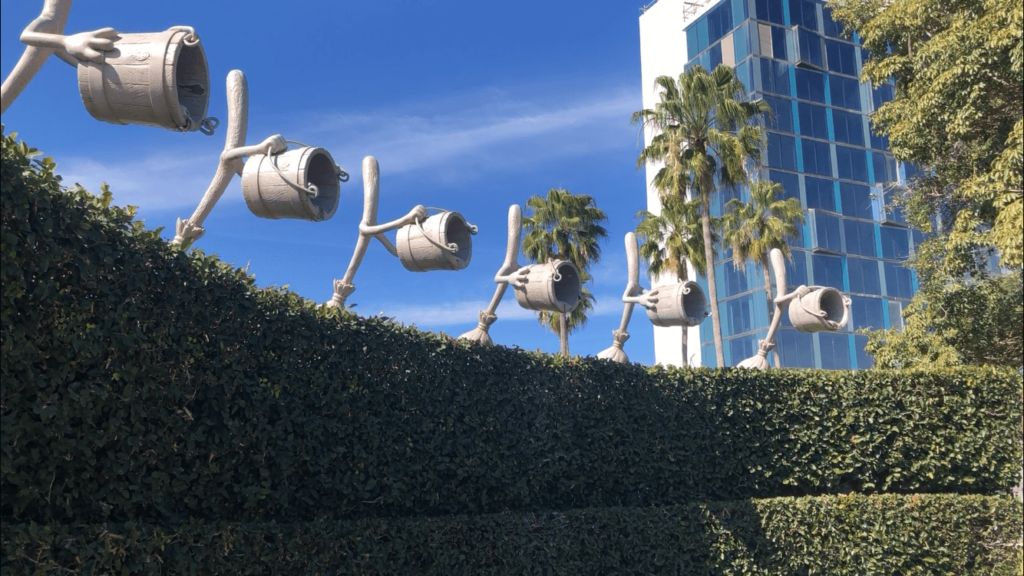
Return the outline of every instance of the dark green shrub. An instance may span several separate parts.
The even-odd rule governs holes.
[[[562,512],[386,519],[280,524],[188,523],[172,526],[122,524],[70,526],[2,525],[3,574],[61,573],[63,569],[82,574],[393,574],[456,575],[513,574],[616,575],[676,574],[688,576],[736,574],[781,575],[923,575],[1015,574],[1022,524],[1022,503],[1009,497],[942,495],[883,495],[786,498],[654,508],[585,509]]]
[[[994,494],[1015,485],[1022,454],[1021,374],[982,369],[920,372],[864,372],[667,370],[593,360],[566,360],[499,347],[472,346],[384,321],[326,309],[285,291],[258,289],[245,274],[201,253],[186,254],[131,221],[131,214],[81,190],[61,192],[49,164],[34,169],[13,139],[3,139],[0,344],[0,514],[7,523],[60,523],[222,521],[299,521],[679,504],[687,502],[846,492],[950,492]]]

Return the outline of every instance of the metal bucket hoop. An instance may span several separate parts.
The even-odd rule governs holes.
[[[322,221],[330,219],[336,211],[340,200],[340,182],[344,173],[325,149],[317,147],[302,146],[293,150],[288,150],[275,154],[257,155],[250,158],[243,168],[242,179],[242,191],[247,205],[251,212],[258,217],[272,219],[291,218],[312,221]]]
[[[700,285],[692,281],[685,281],[677,284],[658,288],[658,301],[653,308],[647,309],[647,315],[653,325],[661,327],[680,326],[687,327],[700,325],[707,316],[707,298]]]
[[[440,212],[422,221],[417,220],[414,224],[404,226],[398,230],[396,246],[399,258],[404,267],[410,271],[421,272],[433,270],[460,270],[468,266],[472,255],[472,237],[478,230],[476,226],[468,223],[460,213],[449,211],[434,207],[427,207],[427,210]]]
[[[847,324],[849,317],[849,299],[843,296],[838,290],[828,287],[812,286],[804,288],[801,293],[789,303],[788,312],[790,321],[797,330],[804,332],[835,331],[839,330]]]
[[[514,286],[516,301],[524,308],[532,310],[544,310],[556,312],[567,313],[574,309],[579,302],[582,289],[582,284],[579,273],[575,265],[568,261],[556,260],[542,264],[535,264],[528,267],[527,280],[525,286]]]
[[[198,36],[191,27],[173,27],[162,33],[120,34],[114,43],[114,49],[105,53],[104,62],[99,64],[87,61],[78,63],[78,80],[80,93],[87,110],[94,118],[115,124],[137,124],[155,126],[182,132],[199,130],[210,135],[218,123],[216,119],[206,117],[209,101],[210,82],[206,56]]]

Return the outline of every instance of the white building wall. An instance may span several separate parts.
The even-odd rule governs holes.
[[[653,109],[659,100],[658,92],[654,86],[655,78],[664,75],[678,77],[683,71],[687,58],[685,26],[716,4],[716,0],[660,0],[646,9],[639,19],[640,37],[642,89],[642,104],[645,109]],[[701,366],[701,357],[699,327],[688,328],[688,359],[682,357],[682,328],[653,327],[654,335],[655,360],[658,364],[681,366],[690,365]],[[652,184],[654,177],[663,166],[660,162],[646,165],[647,202],[648,210],[660,215],[661,207],[658,190]],[[652,279],[652,287],[671,285],[679,282],[675,274],[668,274]],[[654,134],[644,130],[644,145],[649,145]],[[691,278],[696,277],[691,267],[689,273]]]

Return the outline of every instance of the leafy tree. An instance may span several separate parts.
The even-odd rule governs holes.
[[[687,200],[681,195],[662,195],[660,216],[644,210],[637,213],[640,222],[635,229],[640,243],[639,254],[647,261],[650,275],[659,276],[670,272],[683,281],[689,280],[686,262],[690,262],[697,274],[707,276],[707,262],[704,246],[699,199]],[[682,357],[688,361],[688,333],[685,327],[682,331]],[[717,219],[712,220],[712,246],[715,253],[719,237],[716,231],[719,227]]]
[[[1024,334],[1024,291],[1022,287],[1022,274],[1019,270],[1012,273],[977,280],[969,279],[951,282],[925,293],[926,298],[914,298],[904,313],[905,325],[902,330],[895,329],[870,332],[866,351],[874,356],[876,368],[915,368],[969,365],[1000,365],[1021,368],[1024,364],[1024,346],[1021,339]]]
[[[920,173],[895,197],[911,224],[930,234],[907,264],[917,272],[920,288],[906,310],[903,332],[892,330],[872,333],[868,347],[879,367],[906,367],[918,365],[999,364],[1020,367],[1022,230],[1022,155],[1024,151],[1024,19],[1021,0],[847,0],[834,3],[834,15],[861,36],[870,56],[863,69],[864,77],[877,84],[890,79],[896,83],[895,97],[873,114],[874,131],[887,136],[897,159],[917,164]],[[996,250],[1009,273],[1007,277],[991,276],[986,264]]]
[[[971,267],[976,246],[992,245],[1000,249],[1003,266],[1016,268],[1022,265],[1022,156],[1024,152],[1024,19],[1021,0],[845,0],[833,3],[835,16],[858,33],[871,56],[862,69],[865,78],[877,84],[892,78],[896,83],[895,99],[881,107],[872,117],[876,132],[887,135],[896,158],[919,164],[925,174],[903,199],[914,222],[927,228],[933,218],[941,219],[943,238],[949,245],[945,263],[950,276],[958,276]]]
[[[531,260],[542,264],[550,260],[566,260],[572,262],[579,270],[581,283],[586,284],[591,278],[589,271],[591,266],[600,260],[601,251],[599,241],[607,236],[607,232],[601,224],[607,220],[605,213],[599,209],[591,196],[583,194],[576,195],[564,189],[551,188],[545,197],[535,195],[525,203],[532,213],[523,219],[523,228],[526,233],[523,243],[523,254]],[[587,313],[593,309],[594,296],[584,286],[578,305],[567,315],[558,312],[538,311],[538,320],[559,335],[562,355],[569,356],[568,334],[587,323]]]
[[[664,161],[665,165],[655,177],[654,184],[668,196],[688,193],[700,201],[705,258],[708,263],[707,274],[717,366],[725,366],[712,251],[714,246],[710,208],[712,196],[719,187],[730,187],[747,182],[747,165],[749,161],[760,162],[765,135],[757,121],[771,109],[764,101],[742,102],[746,90],[731,67],[722,64],[710,72],[698,65],[680,75],[677,80],[669,76],[659,76],[654,83],[661,91],[655,109],[644,109],[633,113],[631,120],[657,132],[650,143],[640,154],[637,163],[638,168],[650,162]]]
[[[744,203],[737,199],[730,200],[726,205],[727,212],[723,218],[724,238],[727,245],[732,249],[733,263],[737,270],[744,269],[746,264],[752,261],[759,264],[763,273],[769,319],[774,314],[774,308],[771,287],[771,275],[769,265],[769,252],[775,248],[780,249],[786,257],[790,257],[790,250],[786,239],[798,236],[797,226],[804,221],[803,209],[798,198],[783,199],[779,197],[783,191],[782,186],[769,180],[755,180],[751,186],[751,202]],[[777,368],[781,365],[777,353],[773,358]]]

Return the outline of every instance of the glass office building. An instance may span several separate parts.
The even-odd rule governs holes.
[[[859,329],[899,326],[901,310],[917,289],[915,274],[903,264],[921,235],[907,227],[901,214],[885,211],[887,188],[907,177],[906,168],[895,161],[884,139],[871,133],[868,116],[894,94],[891,84],[874,89],[858,80],[866,54],[855,38],[845,38],[824,3],[811,0],[722,0],[695,8],[693,3],[682,3],[685,45],[679,47],[678,58],[684,59],[683,70],[699,64],[710,70],[721,63],[733,66],[751,99],[765,99],[774,111],[769,123],[765,177],[783,185],[786,196],[800,199],[806,219],[800,237],[791,241],[792,259],[786,267],[789,286],[804,284],[835,287],[852,299],[851,321],[844,332],[807,334],[795,331],[784,318],[776,352],[784,367],[813,367],[831,369],[870,368],[872,359],[863,352],[867,337],[856,333]],[[760,266],[749,263],[744,270],[735,270],[729,251],[715,265],[726,364],[732,366],[757,353],[758,341],[766,336],[769,318]],[[700,326],[701,364],[716,366],[710,318]],[[713,203],[712,212],[719,216],[730,198],[750,199],[747,190],[720,190]]]

